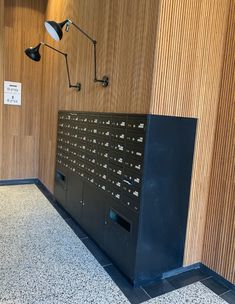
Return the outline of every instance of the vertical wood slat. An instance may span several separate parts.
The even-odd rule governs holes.
[[[203,253],[203,262],[211,268],[219,273],[230,281],[235,283],[235,69],[235,34],[234,30],[235,26],[235,1],[232,0],[229,12],[227,35],[225,47],[225,53],[223,69],[217,121],[216,127],[212,166],[206,223]]]
[[[211,0],[196,1],[192,0],[173,0],[171,1],[161,1],[156,46],[155,64],[154,68],[151,105],[151,113],[156,114],[197,117],[198,123],[191,191],[184,264],[189,264],[200,261],[202,256],[202,252],[209,186],[216,120],[220,86],[223,56],[224,56],[224,45],[230,0],[221,1]]]
[[[39,150],[40,114],[41,92],[42,63],[35,63],[25,56],[24,49],[37,43],[42,40],[44,30],[43,28],[44,14],[46,6],[46,0],[5,0],[3,9],[1,11],[2,15],[4,10],[4,24],[1,28],[4,28],[4,39],[0,40],[4,45],[5,52],[4,57],[4,79],[11,81],[22,82],[22,107],[1,105],[2,125],[1,131],[2,133],[1,170],[0,175],[2,179],[8,179],[38,177]]]
[[[2,131],[3,127],[2,122],[3,114],[2,116],[3,100],[3,91],[4,71],[4,0],[0,0],[0,179],[2,176],[2,139],[3,139],[2,135]]]

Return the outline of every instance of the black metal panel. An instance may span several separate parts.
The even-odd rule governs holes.
[[[146,141],[144,172],[144,181],[142,187],[141,216],[141,226],[139,227],[138,258],[136,266],[136,281],[147,281],[155,278],[158,274],[182,266],[183,260],[189,199],[191,178],[191,174],[194,146],[194,141],[196,129],[196,119],[156,116],[149,116],[148,129],[148,133]]]

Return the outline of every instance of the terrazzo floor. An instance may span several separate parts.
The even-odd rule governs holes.
[[[91,303],[95,304],[118,303],[122,304],[130,303],[123,293],[66,222],[35,185],[22,185],[18,186],[0,186],[0,304],[56,304]],[[181,288],[145,302],[147,304],[179,304],[213,304],[226,304],[226,302],[201,283],[197,282],[188,286]]]

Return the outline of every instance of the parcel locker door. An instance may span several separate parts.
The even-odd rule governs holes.
[[[84,186],[83,207],[83,211],[82,226],[91,237],[98,243],[100,247],[103,247],[104,237],[105,214],[105,208],[107,199],[105,193],[102,189],[97,189],[97,187],[87,182],[84,182]]]
[[[70,172],[69,173],[67,191],[67,204],[66,209],[75,220],[80,224],[81,224],[82,213],[83,201],[82,199],[83,195],[83,185],[84,183],[82,179],[77,174]]]
[[[106,209],[105,229],[104,248],[108,255],[111,259],[120,269],[123,273],[133,281],[135,277],[135,263],[136,249],[138,229],[138,215],[119,203],[114,201],[115,200],[110,199]]]

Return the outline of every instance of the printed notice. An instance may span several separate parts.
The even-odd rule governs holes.
[[[21,106],[21,83],[17,82],[4,81],[4,104],[9,105]]]

